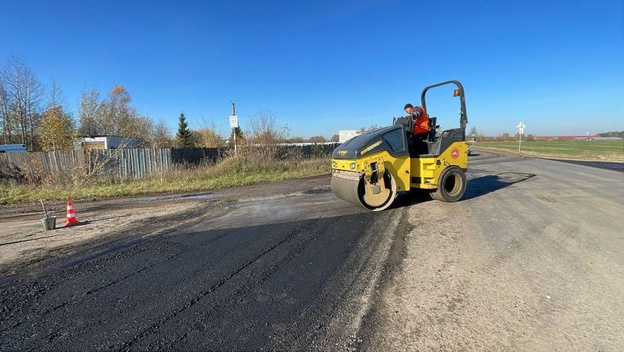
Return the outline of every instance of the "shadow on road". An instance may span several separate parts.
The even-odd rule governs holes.
[[[517,183],[528,180],[536,176],[535,174],[525,173],[507,172],[494,175],[488,175],[469,180],[465,194],[462,199],[466,200],[482,196],[489,193],[494,192]]]
[[[525,173],[506,172],[494,175],[488,175],[476,178],[468,181],[467,188],[464,196],[460,201],[476,198],[512,185],[519,182],[525,181],[537,175]],[[411,190],[413,191],[399,193],[396,199],[389,209],[401,208],[424,202],[431,201],[432,199],[426,190]]]
[[[393,203],[389,208],[390,209],[401,208],[424,202],[431,201],[432,199],[426,190],[411,190],[413,191],[399,193],[397,197]]]

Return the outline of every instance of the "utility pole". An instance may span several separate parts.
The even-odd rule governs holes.
[[[234,144],[235,158],[237,155],[237,142],[236,129],[239,128],[238,120],[236,115],[235,106],[234,102],[231,102],[232,108],[232,114],[229,118],[230,124],[231,129],[232,127],[232,131],[234,138]]]

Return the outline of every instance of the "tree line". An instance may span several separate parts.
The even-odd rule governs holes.
[[[28,151],[73,150],[76,138],[110,135],[142,139],[146,147],[221,147],[233,144],[233,136],[235,132],[238,144],[251,143],[270,144],[280,142],[326,142],[324,136],[315,136],[308,139],[297,137],[289,137],[289,129],[287,125],[277,125],[274,114],[269,110],[261,110],[251,116],[248,122],[248,129],[244,132],[238,127],[227,139],[218,133],[214,121],[194,130],[189,129],[183,111],[179,117],[179,123],[176,135],[172,136],[164,122],[160,121],[156,122],[148,116],[140,115],[132,105],[131,95],[122,85],[116,84],[103,94],[97,87],[82,89],[78,111],[71,111],[66,102],[62,88],[53,79],[48,86],[43,84],[23,61],[14,56],[6,60],[5,66],[0,67],[0,144],[26,144]]]
[[[82,90],[80,105],[75,115],[68,107],[61,87],[54,81],[45,86],[18,57],[10,57],[0,71],[0,144],[26,144],[28,151],[72,149],[75,139],[79,136],[85,137],[107,135],[142,138],[151,145],[157,147],[172,146],[173,140],[164,122],[154,123],[150,117],[139,115],[131,105],[132,100],[128,91],[122,85],[116,85],[110,89],[104,97],[96,87]]]
[[[604,137],[615,137],[624,138],[624,131],[609,131],[611,132],[606,132],[598,133],[599,136]]]

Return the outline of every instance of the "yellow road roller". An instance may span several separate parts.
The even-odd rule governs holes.
[[[417,189],[427,191],[433,199],[448,202],[454,202],[462,198],[465,192],[467,183],[466,175],[468,158],[468,147],[465,137],[467,118],[463,85],[455,79],[425,87],[421,95],[421,104],[427,114],[426,95],[430,89],[454,84],[453,95],[460,99],[460,127],[438,132],[437,117],[429,117],[429,133],[413,136],[413,121],[409,118],[400,118],[395,120],[392,126],[378,129],[361,134],[343,143],[332,152],[332,177],[331,184],[334,194],[339,198],[350,203],[375,211],[384,210],[392,204],[398,193]]]

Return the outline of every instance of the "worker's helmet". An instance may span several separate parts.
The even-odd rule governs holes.
[[[409,103],[408,103],[404,106],[404,110],[408,108],[413,108],[413,105]]]

